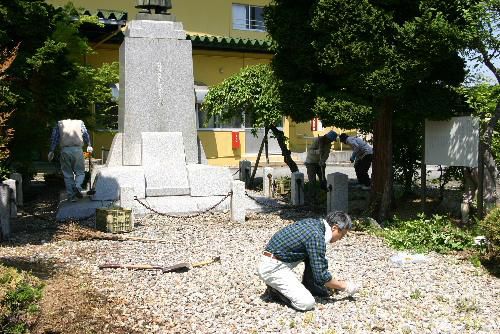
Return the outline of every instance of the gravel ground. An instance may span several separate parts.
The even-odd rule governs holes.
[[[262,249],[273,233],[299,216],[288,213],[248,214],[246,224],[230,223],[228,213],[213,213],[190,219],[147,216],[138,220],[138,226],[129,236],[165,239],[164,243],[150,243],[131,241],[88,240],[82,241],[56,240],[33,245],[25,244],[1,248],[0,258],[20,257],[35,261],[49,261],[61,267],[75,270],[97,290],[116,302],[113,323],[141,333],[431,333],[500,333],[500,280],[456,256],[429,254],[426,262],[399,267],[389,262],[390,255],[396,254],[378,238],[359,232],[352,232],[346,238],[326,248],[331,270],[335,278],[355,280],[363,284],[363,289],[352,299],[340,293],[328,298],[318,298],[316,308],[309,312],[297,312],[277,302],[271,301],[264,293],[265,287],[255,273]],[[181,262],[191,263],[206,260],[219,255],[222,262],[192,269],[183,273],[118,269],[99,270],[98,266],[106,262],[128,264],[149,263],[167,266]],[[298,273],[304,268],[299,266]]]

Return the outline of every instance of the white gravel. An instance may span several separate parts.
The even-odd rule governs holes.
[[[328,247],[327,253],[331,271],[337,279],[352,279],[364,284],[361,292],[352,299],[340,293],[328,299],[318,298],[315,310],[304,313],[295,311],[281,304],[267,299],[263,294],[265,286],[255,273],[261,252],[272,234],[292,220],[281,219],[278,214],[250,214],[246,223],[237,224],[229,222],[229,214],[215,213],[189,219],[147,216],[140,220],[137,229],[128,235],[170,240],[166,243],[148,243],[133,241],[60,241],[34,245],[1,248],[1,258],[16,256],[28,257],[31,261],[52,260],[61,266],[81,270],[81,275],[90,281],[96,289],[115,300],[121,314],[115,322],[144,333],[428,333],[500,333],[500,280],[468,262],[451,255],[429,254],[426,262],[399,267],[389,262],[389,258],[397,252],[384,245],[382,240],[366,234],[353,232],[339,242]],[[123,269],[98,270],[98,265],[108,262],[130,264],[149,263],[167,266],[182,262],[196,262],[209,259],[216,256],[222,257],[220,263],[192,269],[184,273],[162,273],[158,271],[135,271]]]

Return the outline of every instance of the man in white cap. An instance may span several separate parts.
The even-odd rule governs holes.
[[[330,131],[324,135],[316,137],[308,148],[305,163],[308,179],[310,183],[308,194],[309,200],[312,201],[316,192],[315,188],[316,180],[316,176],[318,177],[321,187],[326,187],[326,176],[325,174],[326,162],[329,156],[331,150],[332,142],[336,141],[337,137],[337,133],[334,131]]]
[[[90,137],[83,121],[67,119],[58,122],[52,131],[50,151],[48,155],[48,160],[52,161],[54,157],[54,151],[57,145],[61,146],[60,159],[61,168],[64,178],[68,199],[74,202],[79,198],[83,198],[82,191],[82,186],[85,176],[85,170],[83,152],[82,148],[85,142],[87,145],[87,152],[92,153],[93,149],[90,141]]]

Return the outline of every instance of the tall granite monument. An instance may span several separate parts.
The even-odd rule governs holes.
[[[167,12],[171,7],[171,1],[159,0],[155,1],[139,0],[136,7],[142,9],[136,19],[127,23],[124,41],[120,48],[119,132],[115,135],[105,166],[98,170],[95,177],[95,193],[92,197],[93,201],[76,203],[58,210],[58,219],[88,215],[95,207],[116,201],[135,203],[129,199],[119,198],[126,194],[142,199],[148,198],[148,202],[165,211],[185,212],[202,210],[214,204],[231,190],[232,177],[228,168],[208,166],[201,164],[206,159],[197,137],[192,51],[192,43],[187,38],[181,22],[176,22],[175,17]],[[80,208],[80,214],[75,214],[76,208]],[[137,211],[143,209],[136,206]]]

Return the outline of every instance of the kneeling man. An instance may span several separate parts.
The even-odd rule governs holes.
[[[325,219],[304,219],[285,227],[276,233],[265,247],[258,270],[259,276],[266,284],[271,295],[278,297],[288,305],[300,311],[305,311],[314,308],[315,302],[314,296],[328,297],[330,289],[345,291],[351,296],[359,290],[361,286],[349,281],[342,281],[334,279],[328,270],[328,262],[326,258],[326,243],[333,243],[343,238],[352,226],[351,218],[343,212],[337,211],[328,214]],[[301,283],[293,270],[302,260],[305,264],[305,269]]]

